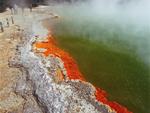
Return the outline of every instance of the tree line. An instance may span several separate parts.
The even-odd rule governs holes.
[[[15,4],[20,7],[32,7],[30,6],[34,7],[37,6],[41,4],[46,4],[47,0],[0,0],[0,12],[1,12],[5,11],[8,6],[8,8],[12,8],[16,5]]]
[[[65,2],[70,2],[83,1],[87,1],[85,0],[0,0],[0,12],[1,12],[5,11],[7,7],[9,8],[13,8],[15,4],[20,7],[35,7],[39,5],[47,5],[47,3],[54,2],[58,3]]]

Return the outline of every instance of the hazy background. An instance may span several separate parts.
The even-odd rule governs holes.
[[[71,25],[69,29],[69,33],[77,35],[81,35],[86,38],[90,38],[92,40],[98,40],[103,42],[109,46],[113,46],[117,48],[116,44],[110,44],[114,40],[110,40],[111,38],[122,41],[127,41],[121,46],[127,46],[126,49],[130,50],[128,49],[137,48],[135,49],[134,49],[141,58],[148,64],[150,63],[150,1],[148,0],[88,0],[88,2],[78,2],[71,4],[64,3],[63,5],[54,6],[52,9],[56,11],[62,16],[62,21],[67,23]],[[67,27],[66,28],[68,31]],[[107,38],[106,36],[107,33]]]

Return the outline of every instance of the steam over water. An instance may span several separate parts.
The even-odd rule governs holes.
[[[62,17],[62,21],[67,23],[68,24],[70,23],[69,33],[72,35],[81,35],[86,38],[88,38],[92,40],[99,40],[103,42],[108,45],[110,45],[110,40],[112,39],[116,39],[121,41],[125,41],[131,45],[129,46],[135,47],[136,47],[136,51],[142,58],[146,63],[150,63],[150,32],[150,1],[148,0],[94,0],[90,2],[84,3],[78,3],[70,5],[65,4],[63,5],[58,6],[58,11]],[[131,49],[131,47],[130,48],[127,49]]]
[[[111,100],[114,100],[126,106],[132,111],[136,113],[147,113],[150,111],[148,105],[150,104],[149,101],[150,91],[149,93],[150,79],[150,0],[92,0],[87,2],[79,2],[71,4],[64,3],[64,4],[55,5],[51,8],[60,15],[60,19],[56,20],[52,20],[53,24],[52,30],[60,46],[70,53],[76,59],[80,69],[87,79],[87,80],[100,87],[107,91]]]

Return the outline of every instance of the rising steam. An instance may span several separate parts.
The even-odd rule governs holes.
[[[62,6],[62,4],[56,5],[52,8],[56,12],[62,16],[62,20],[64,24],[62,32],[66,32],[76,36],[78,35],[82,37],[87,38],[91,40],[97,40],[104,43],[108,46],[116,48],[120,48],[121,47],[117,45],[121,45],[124,49],[125,48],[129,51],[133,48],[139,56],[148,64],[150,64],[150,12],[149,14],[150,8],[150,1],[148,0],[89,0],[86,2],[76,2],[73,4],[64,3]]]

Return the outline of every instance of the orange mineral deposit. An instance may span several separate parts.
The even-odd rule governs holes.
[[[48,54],[53,54],[53,55],[58,57],[64,62],[64,66],[67,72],[67,74],[70,80],[71,79],[75,79],[73,80],[77,79],[82,81],[86,81],[85,80],[83,76],[79,70],[79,69],[75,61],[69,54],[70,53],[68,53],[57,47],[57,46],[54,39],[51,35],[48,35],[48,41],[46,42],[39,42],[35,43],[35,47],[38,48],[43,48],[47,50],[42,53],[46,56],[50,55]],[[119,104],[115,102],[112,102],[107,99],[107,93],[103,90],[99,89],[101,88],[96,88],[96,90],[95,95],[97,100],[109,106],[113,109],[118,113],[133,113],[129,111],[128,111],[126,107],[124,107]],[[62,80],[61,76],[60,77]]]

